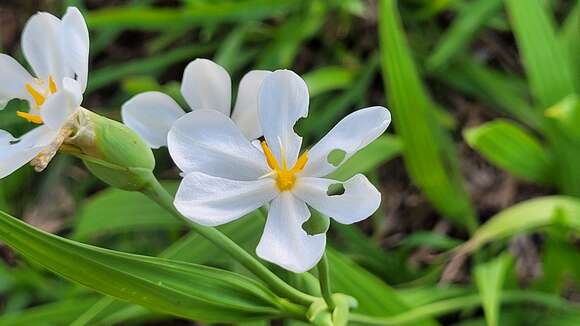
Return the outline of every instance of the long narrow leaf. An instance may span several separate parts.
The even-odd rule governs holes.
[[[506,209],[492,217],[475,232],[470,240],[463,245],[463,250],[473,252],[489,241],[499,240],[504,238],[536,229],[552,225],[560,225],[580,232],[580,200],[572,197],[562,196],[548,196],[529,200],[518,204]]]
[[[407,168],[413,180],[427,196],[440,212],[449,217],[458,224],[473,228],[475,224],[474,213],[467,195],[464,190],[461,177],[457,165],[456,156],[449,137],[439,125],[433,111],[433,106],[421,82],[406,42],[396,6],[396,0],[381,0],[380,5],[379,15],[380,29],[380,40],[383,74],[386,84],[396,129],[404,145],[403,152]]]
[[[464,136],[469,145],[494,164],[523,179],[544,184],[554,183],[551,179],[552,170],[549,154],[543,147],[541,143],[534,136],[517,125],[506,120],[497,120],[465,131]]]
[[[191,319],[217,322],[234,321],[279,315],[278,298],[264,287],[252,280],[233,273],[204,266],[157,258],[133,255],[86,245],[42,232],[0,211],[0,239],[23,255],[50,270],[70,280],[106,294],[162,312]]]
[[[553,22],[541,0],[507,0],[506,4],[518,45],[533,94],[543,110],[556,103],[577,89],[575,83],[573,75],[574,70],[571,66],[566,53],[556,38]]]

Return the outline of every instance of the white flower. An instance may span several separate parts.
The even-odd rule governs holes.
[[[310,217],[309,206],[343,224],[351,224],[367,218],[376,211],[380,203],[380,192],[360,173],[344,183],[324,178],[338,168],[341,164],[384,132],[390,123],[390,112],[382,107],[372,107],[359,110],[344,118],[323,138],[309,150],[300,154],[302,138],[295,133],[293,128],[298,119],[307,116],[309,97],[307,86],[301,78],[291,71],[279,70],[266,77],[262,83],[258,99],[258,113],[265,140],[261,144],[262,149],[248,141],[230,118],[211,110],[197,110],[182,117],[172,127],[168,136],[168,146],[172,158],[185,174],[173,204],[183,215],[195,222],[208,226],[217,226],[239,218],[267,203],[271,203],[264,232],[257,248],[257,256],[295,272],[303,272],[313,267],[319,260],[324,252],[325,234],[309,235],[301,227]],[[341,162],[329,163],[329,154],[337,150],[345,155]],[[329,186],[343,184],[344,194],[328,195]]]
[[[22,39],[23,52],[34,73],[35,78],[13,58],[4,54],[0,54],[0,108],[4,108],[7,102],[15,98],[27,100],[30,108],[29,112],[17,112],[18,116],[40,126],[27,133],[17,140],[5,131],[1,131],[0,144],[0,178],[7,176],[20,167],[31,161],[38,170],[42,170],[48,163],[69,133],[68,123],[80,105],[87,81],[89,41],[88,30],[83,17],[77,8],[70,7],[61,20],[51,14],[42,12],[31,17],[23,30]]]
[[[174,122],[187,113],[170,97],[160,92],[151,91],[139,94],[125,103],[122,108],[122,118],[124,123],[136,132],[153,148],[158,148],[167,145],[167,135]],[[189,63],[185,69],[181,86],[181,92],[188,105],[192,110],[205,109],[217,110],[229,117],[231,109],[231,78],[225,69],[210,60],[204,59],[197,59]],[[262,80],[272,72],[256,70],[246,74],[240,82],[237,99],[231,117],[248,139],[255,139],[262,135],[258,122],[257,111],[257,93]]]

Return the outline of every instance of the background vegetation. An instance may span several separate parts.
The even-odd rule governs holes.
[[[86,16],[91,34],[91,66],[84,106],[118,120],[122,102],[147,89],[164,91],[183,104],[178,85],[185,65],[197,57],[211,58],[229,70],[234,84],[250,69],[293,69],[307,80],[311,95],[310,117],[298,127],[307,144],[312,144],[350,111],[369,105],[385,105],[391,109],[394,121],[389,131],[336,172],[335,178],[345,179],[358,172],[367,173],[383,194],[383,206],[370,220],[355,226],[332,225],[329,253],[334,290],[354,296],[359,304],[355,312],[383,318],[393,324],[492,325],[580,325],[580,256],[578,236],[580,222],[580,4],[576,1],[552,0],[423,0],[403,1],[321,0],[161,1],[139,0],[0,1],[0,51],[22,58],[18,36],[27,18],[39,9],[60,15],[69,4],[79,7]],[[248,274],[223,253],[185,228],[142,195],[109,189],[89,174],[78,160],[60,154],[42,175],[27,167],[0,182],[0,209],[22,218],[31,225],[71,239],[116,250],[214,266]],[[52,246],[65,246],[47,240],[30,247],[26,257],[0,246],[0,325],[111,325],[116,324],[185,325],[191,322],[167,314],[188,315],[165,306],[156,312],[110,298],[57,277],[32,261],[50,258]],[[223,227],[223,231],[252,251],[260,233],[261,219],[254,216]],[[109,264],[85,270],[74,267],[83,257],[63,258],[61,276],[100,271],[104,276],[119,273],[116,257],[107,257]],[[167,189],[176,190],[178,174],[165,150],[158,150],[157,174],[166,181]],[[22,103],[15,101],[1,113],[0,126],[19,135],[27,125],[13,113]],[[308,288],[308,282],[277,269],[278,274],[297,286]],[[149,276],[136,263],[123,269],[145,279]],[[192,289],[208,275],[187,280]]]

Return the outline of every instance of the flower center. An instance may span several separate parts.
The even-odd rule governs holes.
[[[295,164],[292,168],[288,169],[287,164],[284,153],[282,153],[282,165],[279,164],[276,158],[271,150],[265,141],[261,141],[261,145],[264,153],[266,157],[266,160],[270,168],[272,169],[275,176],[277,186],[280,191],[286,191],[292,189],[296,181],[296,173],[297,173],[303,170],[308,160],[308,151],[304,152],[298,159]]]
[[[25,84],[25,88],[34,100],[35,108],[38,109],[43,105],[49,95],[55,94],[57,90],[57,86],[52,76],[49,76],[46,85],[42,80],[37,80],[36,86],[42,88],[39,90],[29,83]],[[43,121],[40,115],[17,111],[16,113],[18,117],[20,117],[32,123],[37,124],[42,124]]]

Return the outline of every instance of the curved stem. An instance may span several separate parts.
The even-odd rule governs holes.
[[[256,276],[268,285],[273,292],[280,296],[300,304],[310,305],[316,298],[300,291],[289,285],[268,269],[255,258],[218,230],[214,228],[202,226],[191,221],[184,217],[176,210],[173,204],[173,198],[160,184],[156,178],[152,177],[148,187],[142,190],[143,193],[177,218],[181,220],[209,241],[226,252]]]
[[[320,288],[322,296],[326,303],[330,311],[333,311],[335,307],[335,304],[332,297],[332,293],[330,287],[330,282],[329,267],[327,257],[325,252],[317,266],[319,283],[320,283]]]

